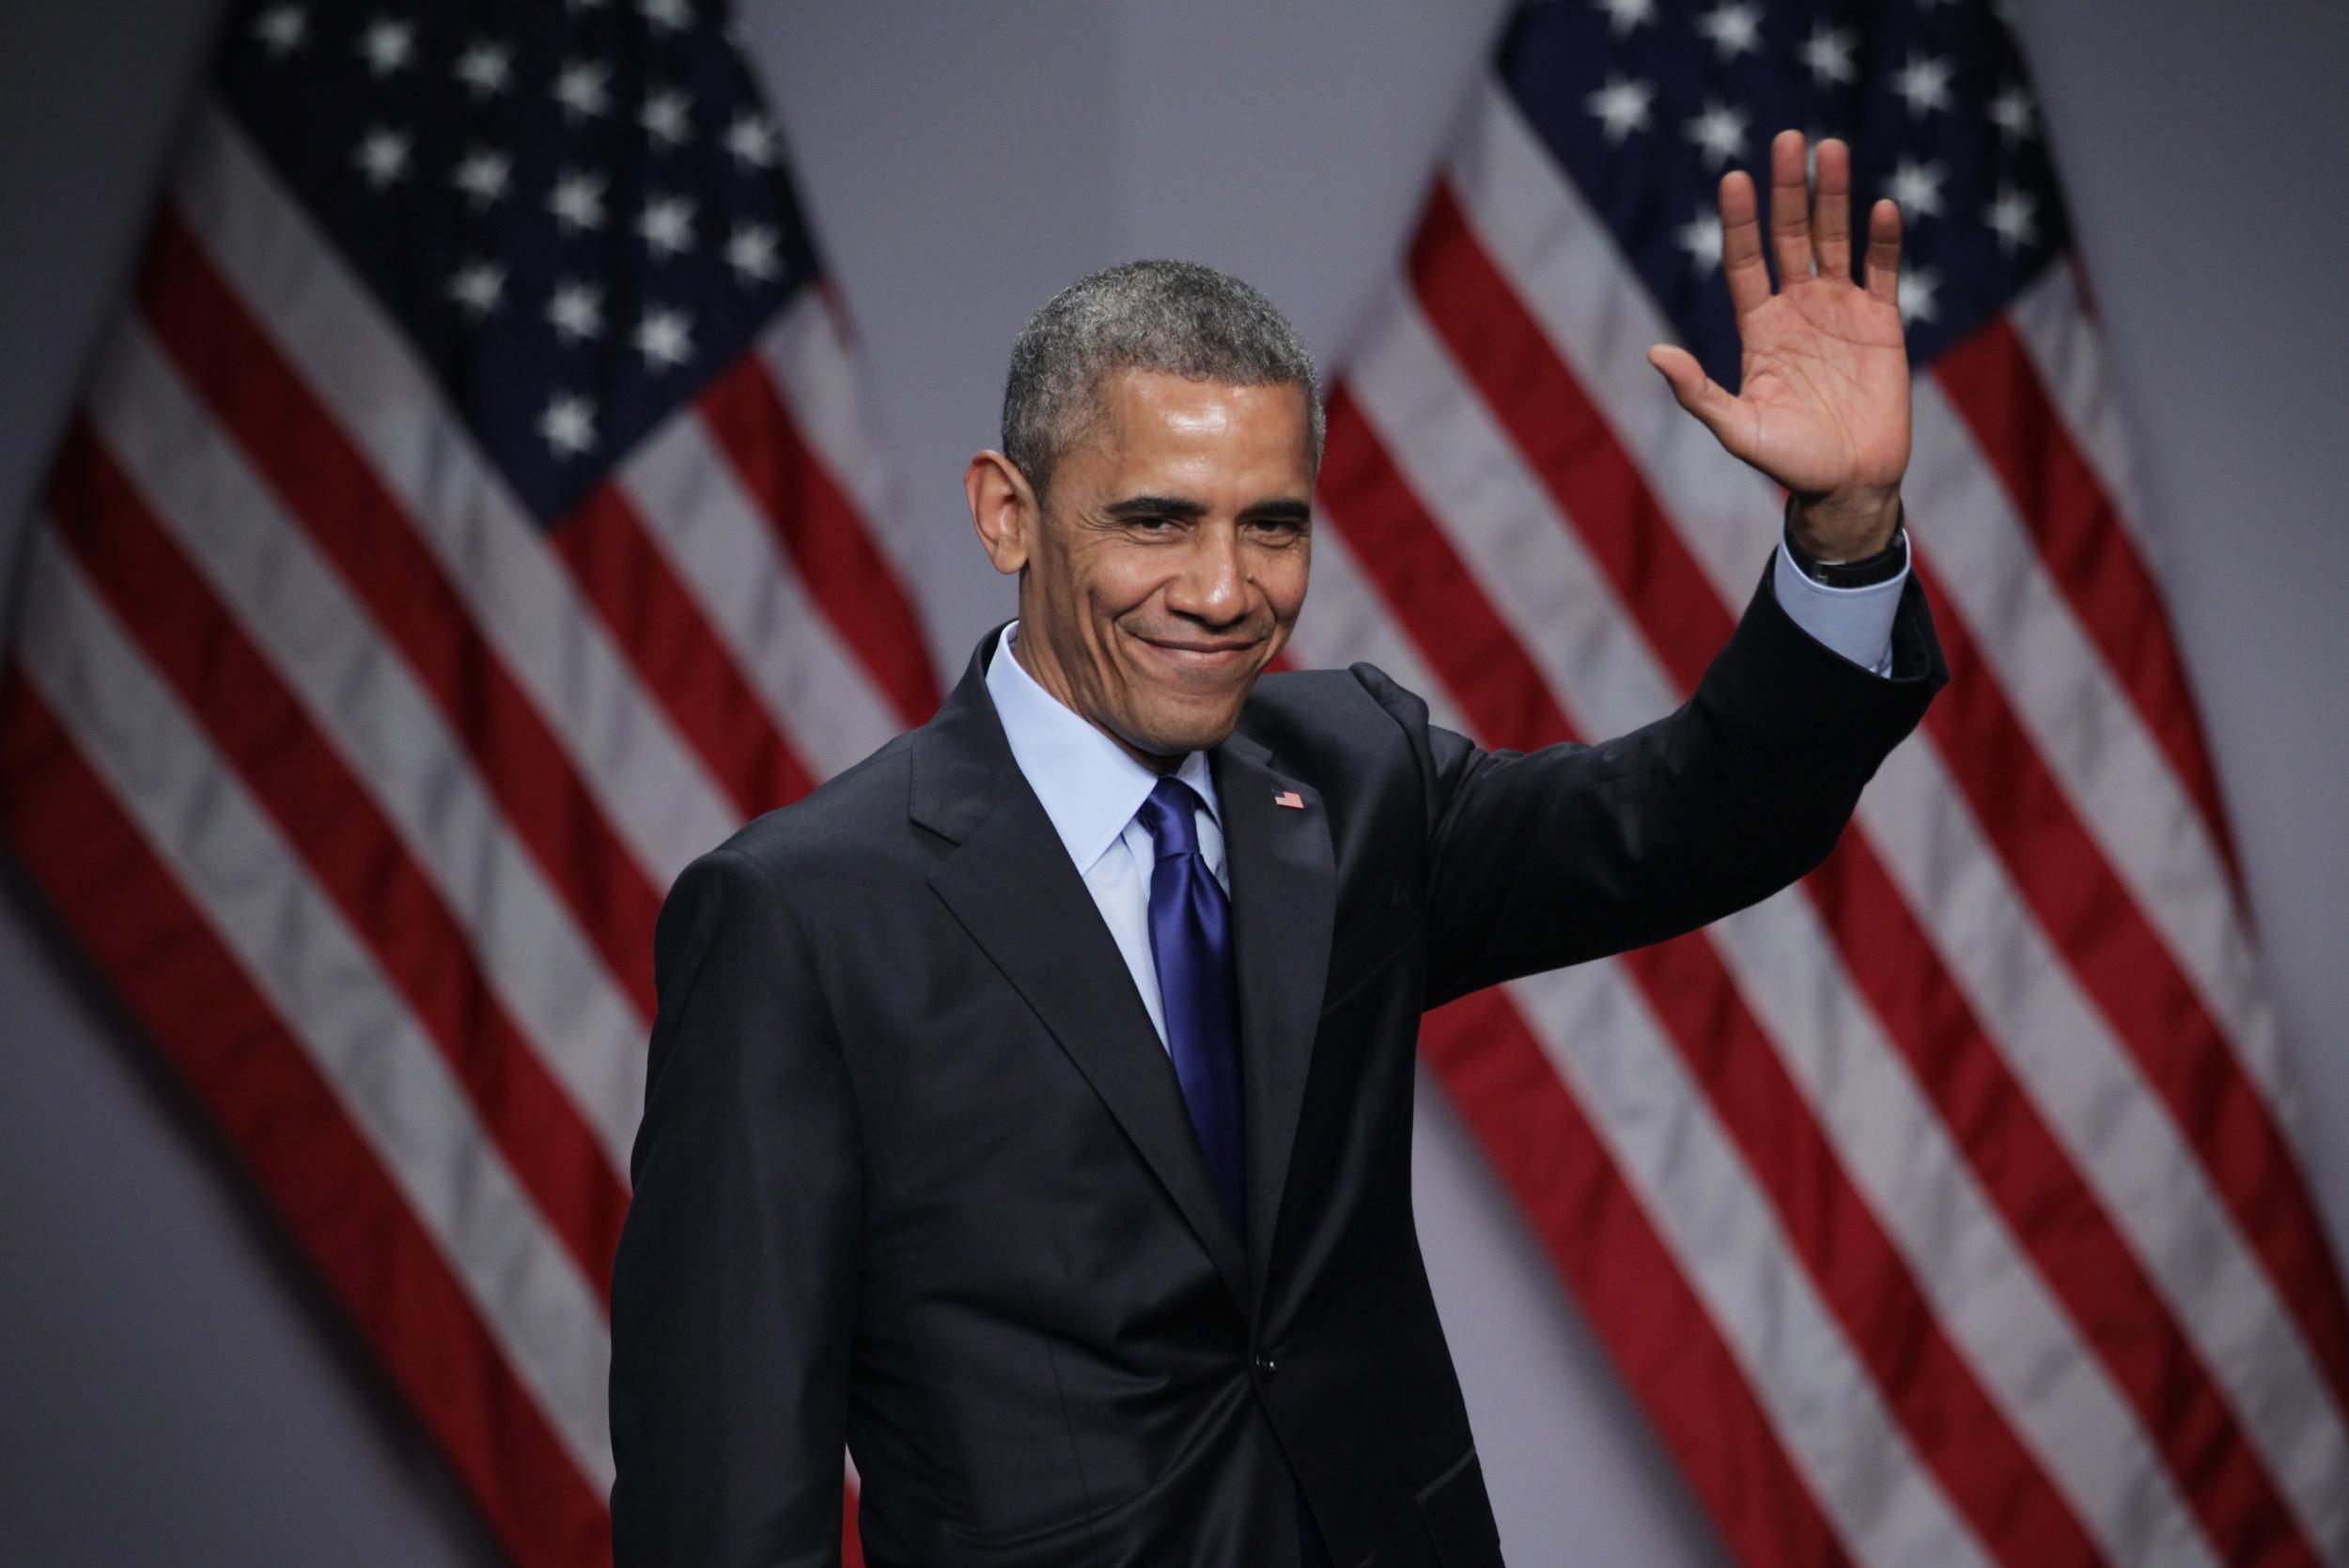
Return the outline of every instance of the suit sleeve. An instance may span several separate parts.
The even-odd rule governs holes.
[[[1830,852],[1866,782],[1886,754],[1911,731],[1947,675],[1920,586],[1907,583],[1894,626],[1890,678],[1862,669],[1813,640],[1785,614],[1767,573],[1745,615],[1684,706],[1658,722],[1602,745],[1562,744],[1529,753],[1485,750],[1426,721],[1423,706],[1367,667],[1359,671],[1412,739],[1426,782],[1428,1006],[1486,986],[1669,939],[1757,901],[1806,874]]]
[[[656,930],[658,1013],[651,1042],[646,1112],[630,1161],[634,1189],[613,1275],[611,1417],[616,1478],[612,1496],[615,1568],[677,1564],[813,1568],[840,1561],[847,1377],[855,1307],[861,1191],[860,1143],[846,1064],[807,941],[770,875],[741,853],[723,848],[693,862],[668,895]]]

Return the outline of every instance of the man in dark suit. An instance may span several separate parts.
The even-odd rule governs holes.
[[[760,818],[680,877],[659,925],[660,1013],[614,1299],[614,1526],[622,1564],[835,1562],[843,1443],[861,1468],[867,1560],[879,1564],[1490,1564],[1501,1547],[1413,1228],[1409,1177],[1414,1034],[1421,1011],[1474,988],[1675,935],[1768,894],[1827,854],[1880,757],[1915,724],[1942,672],[1897,522],[1908,416],[1890,205],[1870,214],[1866,287],[1850,279],[1847,153],[1823,144],[1814,234],[1798,135],[1773,147],[1773,240],[1785,289],[1772,293],[1750,181],[1724,181],[1725,265],[1747,346],[1743,389],[1734,399],[1676,349],[1653,356],[1685,406],[1792,493],[1784,542],[1736,632],[1683,709],[1611,744],[1491,754],[1430,723],[1423,704],[1372,668],[1263,678],[1304,600],[1320,419],[1310,358],[1260,296],[1204,268],[1147,262],[1086,278],[1040,311],[1015,349],[1002,451],[980,454],[966,479],[976,531],[997,567],[1019,577],[1019,619],[985,640],[939,716],[792,808]]]

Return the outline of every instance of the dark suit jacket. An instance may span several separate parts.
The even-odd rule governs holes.
[[[619,1564],[820,1564],[837,1560],[843,1440],[861,1469],[867,1560],[894,1566],[1292,1563],[1301,1494],[1341,1568],[1498,1563],[1498,1537],[1415,1234],[1410,1189],[1414,1039],[1421,1011],[1479,986],[1674,936],[1770,893],[1826,856],[1880,757],[1914,725],[1943,675],[1922,597],[1911,583],[1895,630],[1896,679],[1882,681],[1820,646],[1783,615],[1767,579],[1688,706],[1606,745],[1492,753],[1429,723],[1423,704],[1373,668],[1265,677],[1213,762],[1227,846],[1243,1022],[1247,1210],[1245,1239],[1221,1211],[1170,1063],[1081,879],[1011,757],[981,676],[991,635],[936,719],[793,806],[758,819],[680,877],[658,925],[659,1015],[613,1303],[614,1513]]]

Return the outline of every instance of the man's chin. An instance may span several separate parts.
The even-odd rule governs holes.
[[[1188,753],[1209,750],[1228,739],[1238,722],[1241,702],[1234,700],[1219,704],[1210,711],[1201,712],[1194,705],[1183,704],[1172,710],[1136,716],[1128,722],[1114,726],[1114,733],[1131,750],[1172,765]]]

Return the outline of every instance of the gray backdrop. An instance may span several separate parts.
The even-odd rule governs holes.
[[[895,513],[947,668],[1010,600],[968,539],[957,479],[968,453],[989,441],[1004,349],[1029,309],[1081,271],[1143,253],[1194,256],[1266,287],[1332,361],[1403,233],[1500,2],[907,0],[856,7],[771,3],[744,8],[781,106],[807,201],[860,330],[900,490]],[[2073,2],[2027,7],[2021,21],[2140,455],[2141,489],[2220,768],[2305,1097],[2302,1138],[2338,1240],[2349,1234],[2349,1062],[2333,1039],[2349,997],[2337,919],[2349,846],[2337,800],[2349,768],[2349,704],[2330,618],[2349,605],[2349,532],[2332,525],[2349,484],[2349,398],[2330,364],[2349,344],[2334,277],[2349,249],[2349,112],[2338,89],[2349,9],[2322,4],[2147,0],[2124,8]],[[453,1486],[174,1083],[152,1068],[13,876],[0,915],[0,1563],[489,1563],[494,1556]],[[0,545],[6,559],[142,230],[217,8],[208,0],[0,8]],[[1719,1553],[1634,1411],[1561,1308],[1556,1286],[1432,1095],[1419,1140],[1422,1224],[1514,1562],[1712,1562]]]

